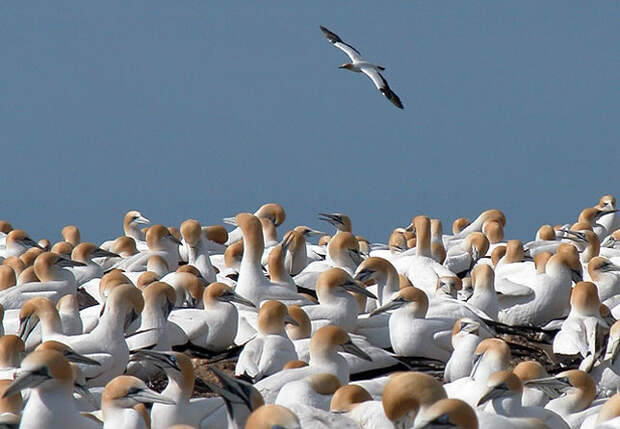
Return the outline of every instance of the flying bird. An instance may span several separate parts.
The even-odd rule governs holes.
[[[363,59],[360,53],[352,46],[342,41],[340,37],[323,26],[319,26],[321,30],[327,38],[333,45],[346,53],[353,63],[344,63],[339,68],[349,70],[355,72],[362,72],[370,78],[381,93],[398,108],[403,109],[403,105],[400,99],[390,88],[387,81],[379,72],[385,70],[385,67],[370,63]]]

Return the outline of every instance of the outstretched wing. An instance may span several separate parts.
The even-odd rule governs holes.
[[[390,101],[398,108],[403,109],[403,105],[399,97],[392,91],[384,77],[375,69],[370,67],[362,67],[361,71],[369,77],[373,82],[379,91]]]
[[[322,26],[320,28],[326,37],[332,44],[346,53],[353,62],[360,61],[362,58],[360,53],[352,46],[342,41],[339,36]]]

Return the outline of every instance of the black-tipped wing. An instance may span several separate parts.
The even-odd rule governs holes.
[[[362,67],[362,72],[368,76],[373,82],[379,91],[391,102],[398,108],[403,109],[403,105],[399,97],[392,91],[384,77],[375,69],[370,67]]]
[[[319,27],[328,40],[335,46],[340,49],[348,55],[350,59],[354,62],[358,61],[362,59],[361,54],[352,46],[342,41],[340,37],[326,28],[322,26]]]

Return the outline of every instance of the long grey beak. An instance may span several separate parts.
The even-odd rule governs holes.
[[[461,331],[473,334],[478,334],[480,328],[480,324],[474,321],[466,322],[461,321]]]
[[[63,354],[69,362],[80,363],[87,365],[101,366],[101,363],[97,361],[80,354],[72,350],[68,350]]]
[[[33,319],[32,315],[20,320],[18,335],[22,341],[26,341],[29,336],[33,331],[36,327],[38,323],[38,318]]]
[[[373,270],[366,268],[364,268],[357,273],[356,272],[354,279],[359,281],[361,282],[365,282],[371,279],[374,272]]]
[[[499,389],[495,388],[486,393],[481,397],[477,403],[477,407],[478,406],[488,401],[502,396],[505,392]]]
[[[226,302],[234,302],[254,308],[256,308],[256,306],[250,301],[233,292],[231,293],[226,293],[220,296],[219,299]]]
[[[236,217],[227,217],[222,219],[222,221],[226,224],[234,226],[238,226],[236,219]]]
[[[580,272],[576,270],[571,269],[571,278],[573,281],[573,282],[577,283],[583,280],[583,274]]]
[[[27,372],[17,377],[9,386],[5,391],[2,396],[2,398],[5,398],[21,391],[28,388],[33,388],[38,386],[44,382],[50,379],[50,376],[43,372],[43,368],[41,370],[33,372]]]
[[[121,256],[117,254],[100,248],[96,248],[92,255],[93,258],[106,257],[119,257]]]
[[[338,229],[340,227],[344,226],[344,224],[341,216],[336,214],[320,213],[318,215],[319,220],[327,222],[333,225]]]
[[[43,247],[42,247],[36,242],[30,238],[28,237],[26,237],[21,240],[21,242],[30,247],[35,247],[43,250]]]
[[[392,310],[397,309],[403,306],[406,302],[406,301],[401,298],[397,298],[393,300],[376,309],[369,314],[369,317],[372,317],[378,314]]]
[[[350,340],[349,341],[341,346],[344,352],[354,355],[364,360],[368,361],[372,361],[371,357],[356,345]]]
[[[180,372],[181,371],[176,362],[171,359],[171,356],[165,353],[152,350],[141,349],[133,353],[130,359],[131,361],[143,360],[149,362],[153,364],[157,367],[163,370],[168,368],[172,368]]]
[[[374,294],[363,287],[358,285],[357,283],[349,282],[350,283],[345,283],[341,286],[346,290],[352,292],[361,294],[366,296],[370,298],[377,299],[377,298]]]
[[[131,395],[132,398],[140,402],[147,403],[159,403],[169,405],[176,405],[176,402],[160,394],[149,389],[141,390]]]
[[[137,224],[150,224],[150,220],[149,219],[142,216],[140,216],[134,220]]]
[[[306,237],[310,238],[310,237],[326,235],[327,234],[323,232],[318,230],[308,229],[302,234]]]
[[[55,266],[64,267],[62,268],[68,267],[87,266],[84,263],[64,258],[58,258],[54,263]]]

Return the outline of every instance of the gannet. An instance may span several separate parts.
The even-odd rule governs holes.
[[[300,380],[291,381],[282,387],[275,400],[275,404],[285,406],[294,410],[294,406],[298,404],[323,410],[328,410],[333,395],[341,386],[340,380],[332,374],[323,373],[321,374],[313,374]]]
[[[239,295],[257,305],[260,301],[272,299],[284,300],[288,303],[303,303],[307,305],[308,301],[304,299],[297,293],[288,288],[271,282],[263,274],[262,267],[260,262],[264,249],[262,230],[259,219],[255,216],[247,213],[241,213],[236,216],[236,222],[242,230],[244,241],[244,249],[237,284],[235,290]]]
[[[101,278],[104,273],[103,267],[92,260],[96,258],[112,257],[116,257],[120,256],[116,254],[98,247],[92,243],[85,242],[81,242],[74,247],[71,253],[71,259],[78,262],[81,262],[84,266],[71,267],[67,269],[72,272],[75,278],[77,285],[79,286],[94,278]]]
[[[359,309],[358,303],[354,296],[348,292],[354,292],[376,299],[375,295],[368,291],[356,281],[344,270],[340,268],[330,268],[320,274],[317,280],[316,287],[319,304],[304,306],[304,310],[308,315],[312,323],[314,331],[327,324],[337,325],[349,332],[355,332],[357,325],[357,316]]]
[[[190,308],[174,309],[170,315],[169,320],[177,324],[185,333],[190,343],[212,352],[222,352],[232,345],[238,330],[238,311],[234,303],[238,303],[244,306],[253,307],[252,303],[236,294],[232,289],[223,283],[215,282],[210,285],[204,290],[203,297],[204,309]]]
[[[567,314],[572,282],[582,281],[582,267],[575,247],[565,243],[558,248],[558,253],[552,256],[547,263],[545,273],[536,275],[532,282],[525,285],[533,291],[533,296],[519,294],[510,296],[504,292],[500,300],[500,306],[499,321],[511,325],[529,325],[540,326]],[[495,289],[499,291],[497,280]]]
[[[62,333],[66,335],[78,335],[83,333],[83,324],[79,312],[79,303],[77,297],[72,294],[68,294],[62,297],[61,297],[57,304],[57,308],[61,321]]]
[[[133,286],[127,285],[119,285],[112,290],[106,301],[103,313],[96,327],[90,333],[74,336],[63,336],[60,329],[60,320],[54,307],[48,308],[43,312],[36,305],[27,309],[22,308],[20,328],[23,332],[26,339],[29,331],[21,326],[30,326],[29,319],[36,314],[42,323],[42,340],[56,340],[69,346],[76,352],[91,358],[99,362],[102,366],[83,366],[82,370],[87,378],[89,386],[101,386],[125,370],[129,357],[129,350],[123,334],[127,326],[137,318],[144,308],[144,301],[139,290]]]
[[[389,320],[389,337],[392,348],[397,355],[421,357],[440,360],[445,362],[449,360],[452,349],[450,341],[454,319],[425,318],[428,307],[428,299],[425,293],[413,286],[400,290],[393,300],[373,312],[370,316],[389,310],[394,310],[391,314]]]
[[[194,370],[190,359],[184,354],[176,352],[165,352],[149,350],[142,350],[133,355],[131,359],[145,359],[165,371],[168,381],[166,388],[162,391],[161,395],[174,401],[175,405],[159,403],[154,404],[151,413],[153,429],[164,429],[175,424],[185,424],[197,427],[202,427],[209,424],[214,425],[214,412],[225,405],[221,398],[191,398],[195,382]]]
[[[544,408],[552,411],[559,415],[568,423],[571,428],[578,428],[587,417],[592,414],[596,414],[604,401],[596,401],[599,403],[593,404],[596,394],[596,389],[595,384],[591,376],[580,370],[568,370],[557,374],[552,377],[530,380],[527,384],[531,386],[537,387],[546,392],[549,392],[553,398],[546,404]]]
[[[451,382],[470,375],[473,367],[473,355],[476,348],[483,339],[479,336],[480,324],[472,319],[462,318],[456,321],[452,330],[451,343],[453,350],[447,363],[444,372],[444,381]]]
[[[616,321],[611,327],[609,331],[609,336],[606,349],[604,355],[594,363],[593,367],[588,371],[596,383],[599,396],[604,397],[609,397],[615,393],[620,385],[620,359],[617,360],[620,343],[620,321]],[[588,369],[582,366],[581,369]]]
[[[39,281],[35,281],[21,284],[19,287],[10,288],[0,292],[0,303],[7,309],[16,309],[21,307],[25,301],[34,296],[44,296],[55,302],[61,297],[67,294],[76,294],[76,284],[75,279],[72,273],[65,269],[65,267],[84,266],[81,262],[73,261],[62,258],[55,254],[50,252],[44,252],[39,255],[34,263],[33,269]]]
[[[7,334],[0,337],[0,379],[13,379],[20,364],[24,356],[25,349],[25,345],[21,338],[15,335]]]
[[[369,257],[362,262],[357,268],[355,272],[355,280],[365,283],[373,279],[377,284],[377,296],[379,305],[383,305],[392,299],[395,294],[400,290],[399,283],[399,277],[398,273],[392,264],[386,259],[378,257]]]
[[[495,277],[493,269],[488,265],[482,264],[475,267],[472,272],[473,295],[467,300],[467,303],[481,310],[493,320],[497,320],[499,308],[498,300],[494,285],[494,281]]]
[[[489,240],[481,233],[475,231],[471,233],[462,241],[457,245],[453,246],[447,251],[445,260],[443,264],[449,270],[457,274],[467,272],[472,269],[478,260],[487,253],[489,246]]]
[[[352,62],[344,64],[338,68],[349,70],[355,72],[361,72],[368,76],[373,82],[378,90],[391,102],[398,108],[403,109],[403,105],[400,99],[391,89],[383,76],[378,72],[385,70],[385,67],[367,62],[362,58],[360,53],[355,48],[341,40],[339,36],[322,26],[319,27],[328,40],[336,47],[345,52]]]
[[[168,317],[174,306],[176,299],[176,294],[173,288],[164,282],[153,282],[146,287],[143,292],[144,307],[139,319],[128,329],[128,333],[132,334],[125,339],[130,351],[136,350],[144,348],[152,348],[156,350],[169,350],[174,345],[186,343],[187,338],[182,330],[174,323],[168,321]]]
[[[183,237],[183,245],[186,247],[188,256],[188,263],[198,269],[201,276],[209,283],[216,281],[216,274],[209,257],[209,249],[199,222],[193,219],[188,219],[181,224],[180,230]]]
[[[5,246],[2,250],[0,247],[0,257],[7,258],[11,256],[19,256],[26,252],[29,249],[34,247],[42,250],[38,243],[31,239],[26,232],[20,229],[13,229],[6,235]]]
[[[6,397],[28,388],[31,389],[29,398],[23,411],[20,423],[20,428],[39,428],[43,427],[56,428],[97,428],[101,426],[88,418],[81,415],[75,405],[72,394],[73,386],[73,373],[67,359],[60,353],[54,350],[45,350],[32,352],[21,363],[21,373],[4,392],[2,396]]]
[[[265,218],[271,220],[274,226],[278,227],[286,220],[286,214],[283,207],[276,203],[266,203],[259,208],[253,215],[259,218]],[[224,243],[228,246],[234,243],[241,240],[243,236],[239,227],[237,227],[228,233],[228,240]],[[235,217],[223,218],[224,223],[235,225],[236,220]]]
[[[483,395],[477,403],[478,407],[488,401],[489,403],[483,410],[510,417],[533,417],[541,419],[543,422],[554,428],[569,428],[569,426],[560,415],[550,410],[538,407],[522,407],[521,398],[523,390],[523,386],[519,378],[511,370],[503,370],[493,374],[489,377],[485,391]]]
[[[525,406],[538,406],[543,407],[550,401],[550,395],[543,390],[537,388],[535,385],[529,386],[528,382],[532,380],[548,378],[547,370],[536,360],[527,360],[519,363],[513,370],[514,374],[517,375],[523,384],[522,405]]]
[[[342,384],[348,383],[350,372],[347,362],[337,351],[342,351],[353,354],[364,359],[370,360],[370,357],[352,342],[348,334],[340,327],[329,325],[318,330],[312,337],[310,344],[310,361],[308,367],[297,368],[279,372],[258,382],[255,386],[261,393],[267,403],[272,403],[280,389],[283,385],[291,381],[301,379],[309,375],[317,373],[329,373],[336,376]]]
[[[101,409],[104,421],[104,428],[114,429],[119,428],[135,429],[140,428],[147,429],[143,416],[133,407],[140,403],[158,403],[174,405],[173,401],[158,393],[148,388],[143,381],[135,377],[122,375],[115,378],[107,383],[103,392],[101,402]]]
[[[598,296],[596,285],[590,282],[579,282],[572,289],[570,300],[570,312],[566,320],[562,323],[560,331],[555,336],[553,342],[553,352],[557,354],[570,355],[580,354],[584,358],[588,355],[592,355],[592,359],[597,351],[597,343],[600,343],[601,337],[608,328],[607,324],[602,318],[600,314],[600,302]]]
[[[285,305],[277,301],[268,301],[263,303],[258,313],[258,336],[246,343],[238,359],[235,370],[236,375],[246,374],[256,381],[276,373],[281,370],[288,361],[297,359],[297,354],[293,344],[286,334],[284,327],[285,323],[298,324],[289,314]]]
[[[449,397],[463,400],[473,407],[477,406],[478,401],[484,394],[487,389],[487,382],[490,376],[495,372],[507,369],[510,364],[511,354],[510,349],[504,340],[493,338],[483,340],[479,343],[474,352],[473,359],[473,367],[470,376],[458,379],[450,383],[446,383],[444,387]]]

